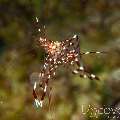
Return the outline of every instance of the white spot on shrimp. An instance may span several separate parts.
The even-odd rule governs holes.
[[[79,72],[76,70],[72,71],[76,74]]]
[[[99,51],[95,52],[99,54],[100,52]]]
[[[34,84],[34,91],[36,88],[36,81]]]
[[[95,78],[95,75],[93,74],[90,75],[92,76],[90,77]]]
[[[36,16],[36,21],[38,24],[39,20]]]
[[[78,35],[74,35],[73,38],[76,38],[77,36]]]
[[[40,32],[41,30],[39,27],[38,31]]]
[[[79,69],[81,70],[84,70],[84,67],[82,66],[81,65]]]
[[[84,54],[89,54],[91,52],[87,52]]]
[[[45,85],[44,91],[45,93],[47,89],[47,85]]]
[[[40,107],[41,105],[38,99],[35,99],[35,104],[38,109],[39,105]]]
[[[87,75],[85,73],[83,77],[86,78],[87,78]]]
[[[40,103],[40,107],[44,106],[43,105],[43,101],[41,99]]]

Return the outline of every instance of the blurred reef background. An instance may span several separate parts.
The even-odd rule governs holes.
[[[96,113],[95,109],[90,111],[83,114],[82,108],[84,107],[84,113],[91,105],[91,108],[103,108],[113,105],[117,99],[119,104],[120,92],[120,0],[11,0],[0,0],[0,120],[102,120],[113,119],[113,115],[114,116],[119,118],[114,118],[114,120],[120,119],[119,114],[111,115],[112,113],[108,114],[108,115]],[[58,70],[57,75],[55,80],[51,81],[52,88],[51,97],[51,104],[50,106],[47,97],[43,108],[36,108],[33,103],[33,98],[32,93],[33,83],[36,78],[35,77],[39,72],[42,65],[43,65],[44,59],[46,55],[43,49],[39,45],[36,41],[37,37],[35,22],[35,17],[38,17],[41,26],[46,25],[46,30],[47,38],[48,38],[54,41],[61,41],[67,38],[72,36],[77,33],[80,37],[81,43],[80,42],[82,51],[99,51],[108,51],[108,54],[94,55],[88,55],[84,56],[84,62],[90,71],[94,73],[100,77],[101,81],[92,81],[88,79],[84,79],[72,74],[68,69],[62,67]]]

